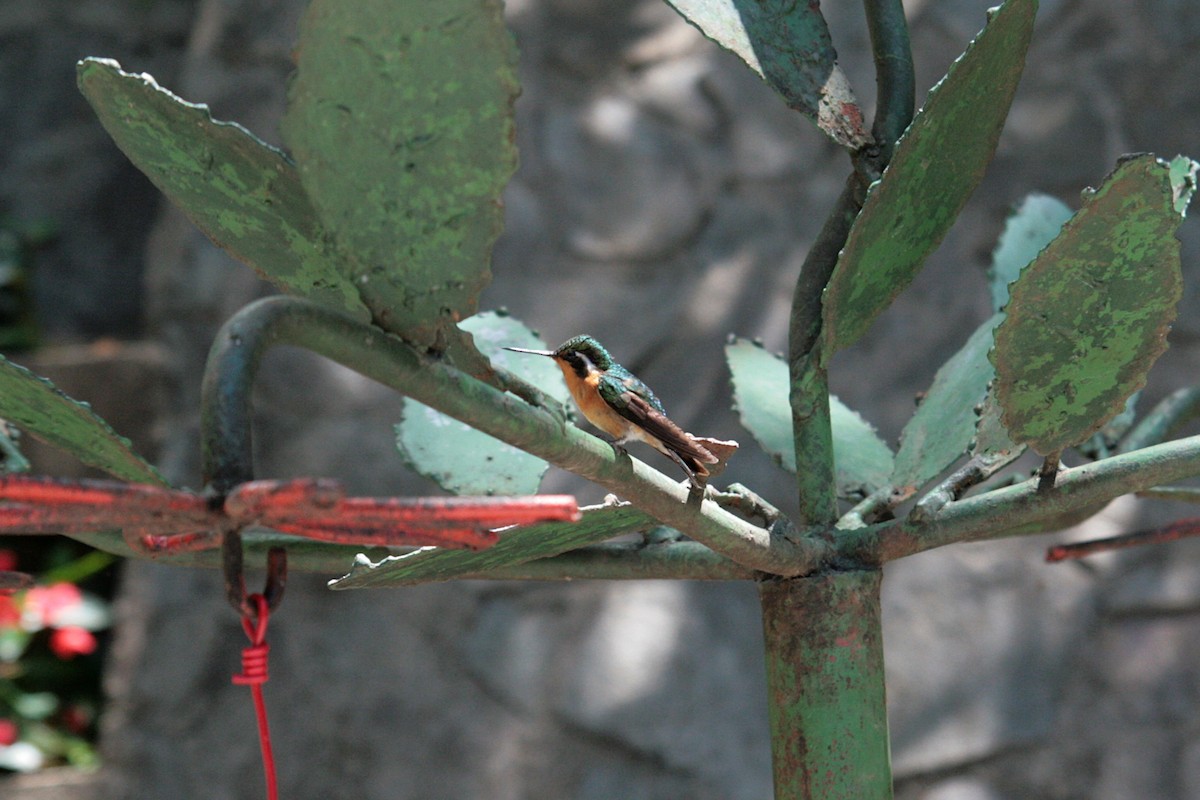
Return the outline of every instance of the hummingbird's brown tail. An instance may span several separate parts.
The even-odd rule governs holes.
[[[736,441],[719,440],[686,434],[696,448],[686,453],[679,453],[680,457],[695,474],[700,477],[707,477],[719,473],[724,467],[725,463],[739,447]]]

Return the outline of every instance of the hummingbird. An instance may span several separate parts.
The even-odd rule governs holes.
[[[559,365],[574,401],[589,422],[614,438],[613,445],[624,452],[624,444],[635,441],[643,442],[676,462],[686,472],[690,485],[701,491],[713,471],[710,467],[723,464],[738,447],[737,443],[693,436],[669,419],[661,402],[645,383],[615,361],[606,349],[592,336],[580,335],[568,340],[554,350],[540,350],[506,347],[510,351],[550,357]]]

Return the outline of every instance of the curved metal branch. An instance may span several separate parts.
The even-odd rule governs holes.
[[[882,167],[888,163],[896,142],[913,119],[915,104],[915,73],[906,18],[901,0],[865,0],[864,4],[876,70],[877,104],[872,133],[880,152],[879,158]]]
[[[250,397],[254,375],[266,350],[280,343],[305,348],[339,363],[503,441],[589,479],[621,496],[657,519],[751,569],[789,576],[807,574],[826,562],[831,550],[823,541],[792,541],[732,515],[710,500],[688,502],[688,489],[639,461],[616,453],[610,445],[562,421],[551,413],[491,387],[438,360],[423,355],[399,339],[339,313],[296,298],[274,297],[254,302],[224,324],[211,349],[202,392],[203,454],[206,478],[216,493],[227,489],[231,480],[242,478],[250,462]]]
[[[878,103],[873,129],[876,146],[853,156],[855,168],[805,259],[794,291],[789,330],[789,353],[790,400],[798,475],[798,488],[802,523],[817,524],[832,523],[837,517],[827,370],[815,355],[821,332],[823,293],[865,198],[867,186],[880,174],[890,158],[896,140],[912,119],[915,87],[910,44],[901,0],[864,0],[877,71]]]
[[[795,288],[789,328],[789,355],[790,403],[796,456],[801,524],[830,524],[837,516],[827,373],[817,356],[822,320],[822,296],[853,223],[861,207],[865,191],[857,175],[852,174],[805,259]]]

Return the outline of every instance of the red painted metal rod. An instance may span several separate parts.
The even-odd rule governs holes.
[[[1049,548],[1046,555],[1046,561],[1051,563],[1079,559],[1097,554],[1139,546],[1172,542],[1194,536],[1200,535],[1200,518],[1189,518],[1174,522],[1164,527],[1145,531],[1141,531],[1103,539],[1057,545]]]

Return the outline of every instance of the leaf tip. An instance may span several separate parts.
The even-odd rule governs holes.
[[[1200,164],[1188,157],[1180,155],[1170,161],[1168,165],[1174,209],[1181,217],[1185,217],[1189,205],[1195,193],[1200,172]]]

